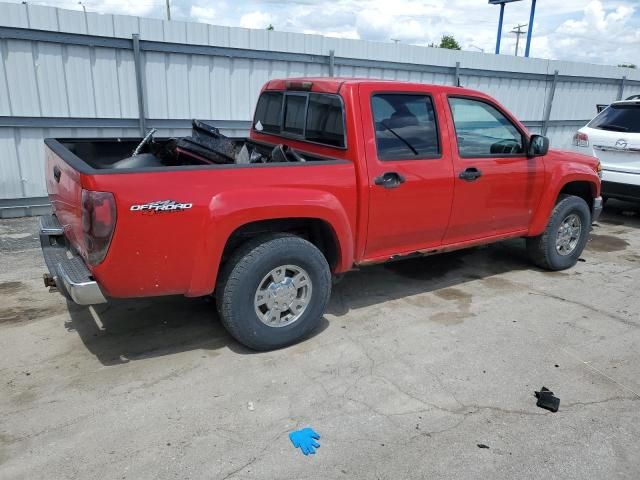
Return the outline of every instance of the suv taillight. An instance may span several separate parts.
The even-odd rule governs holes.
[[[573,138],[573,145],[581,147],[588,147],[589,145],[589,138],[587,134],[585,133],[580,132],[576,132]]]
[[[92,265],[96,265],[103,261],[109,248],[115,225],[116,219],[116,211],[115,200],[112,193],[91,191],[82,189],[82,227],[84,234],[85,246],[87,255],[86,260]]]

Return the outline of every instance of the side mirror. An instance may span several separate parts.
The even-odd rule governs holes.
[[[530,137],[527,148],[527,157],[531,158],[538,156],[543,156],[547,154],[549,149],[549,139],[544,136],[535,134]]]

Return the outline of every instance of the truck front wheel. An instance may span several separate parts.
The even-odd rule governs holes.
[[[591,227],[591,214],[587,203],[580,197],[564,194],[559,197],[545,230],[541,235],[527,238],[527,248],[529,256],[533,263],[542,268],[554,271],[566,269],[575,265],[587,243]]]
[[[331,290],[331,274],[326,258],[313,244],[302,238],[286,234],[270,234],[252,239],[237,249],[224,267],[216,291],[218,308],[222,322],[232,336],[245,346],[257,350],[269,350],[284,347],[300,340],[317,327],[328,303]]]

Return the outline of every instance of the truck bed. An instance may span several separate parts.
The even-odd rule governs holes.
[[[270,163],[241,164],[235,163],[217,163],[205,161],[192,156],[183,155],[180,159],[173,161],[161,158],[150,158],[153,154],[146,148],[139,155],[141,162],[135,164],[122,162],[132,158],[132,153],[140,142],[142,138],[127,138],[105,139],[99,138],[67,139],[63,138],[59,139],[48,138],[44,140],[48,148],[79,172],[93,174],[122,173],[140,171],[177,170],[186,168],[211,167],[227,165],[242,166],[252,166],[267,165]],[[266,155],[275,147],[245,138],[233,138],[232,140],[240,149],[242,145],[247,144]],[[314,162],[320,162],[335,161],[335,158],[312,155],[305,153],[303,157],[305,161]],[[153,141],[160,146],[165,146],[176,140],[168,138],[158,138]]]
[[[302,155],[285,144],[272,145],[245,138],[231,138],[224,135],[216,128],[204,122],[193,119],[191,135],[174,138],[154,138],[155,128],[143,138],[85,139],[46,139],[45,142],[49,148],[80,172],[100,173],[100,171],[148,171],[152,169],[165,169],[171,167],[192,167],[214,165],[245,165],[265,163],[279,163],[317,161],[327,160],[314,155]]]
[[[355,231],[357,202],[354,194],[356,183],[355,165],[350,161],[299,151],[305,161],[293,161],[239,164],[235,163],[217,164],[192,159],[181,164],[164,163],[149,166],[118,168],[118,162],[129,158],[141,138],[115,139],[46,139],[46,169],[47,187],[54,213],[64,232],[65,242],[73,253],[86,259],[86,243],[83,231],[83,191],[110,192],[115,197],[116,211],[115,230],[105,259],[97,265],[87,264],[93,278],[98,281],[105,295],[111,297],[137,297],[176,294],[195,296],[211,294],[226,240],[240,224],[271,218],[299,218],[313,214],[321,218],[341,214],[341,219],[330,218],[350,231]],[[232,139],[236,145],[248,144],[264,153],[274,150],[274,145],[243,138]],[[177,211],[150,211],[149,206],[165,203],[190,205]],[[161,146],[174,140],[163,138],[154,140]],[[152,154],[147,149],[138,156]]]

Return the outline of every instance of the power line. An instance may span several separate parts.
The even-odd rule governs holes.
[[[521,24],[514,27],[514,28],[511,32],[511,33],[515,33],[517,37],[516,41],[515,52],[515,56],[518,56],[519,42],[520,36],[528,32],[526,30],[522,30],[523,27],[527,26],[527,24]]]

